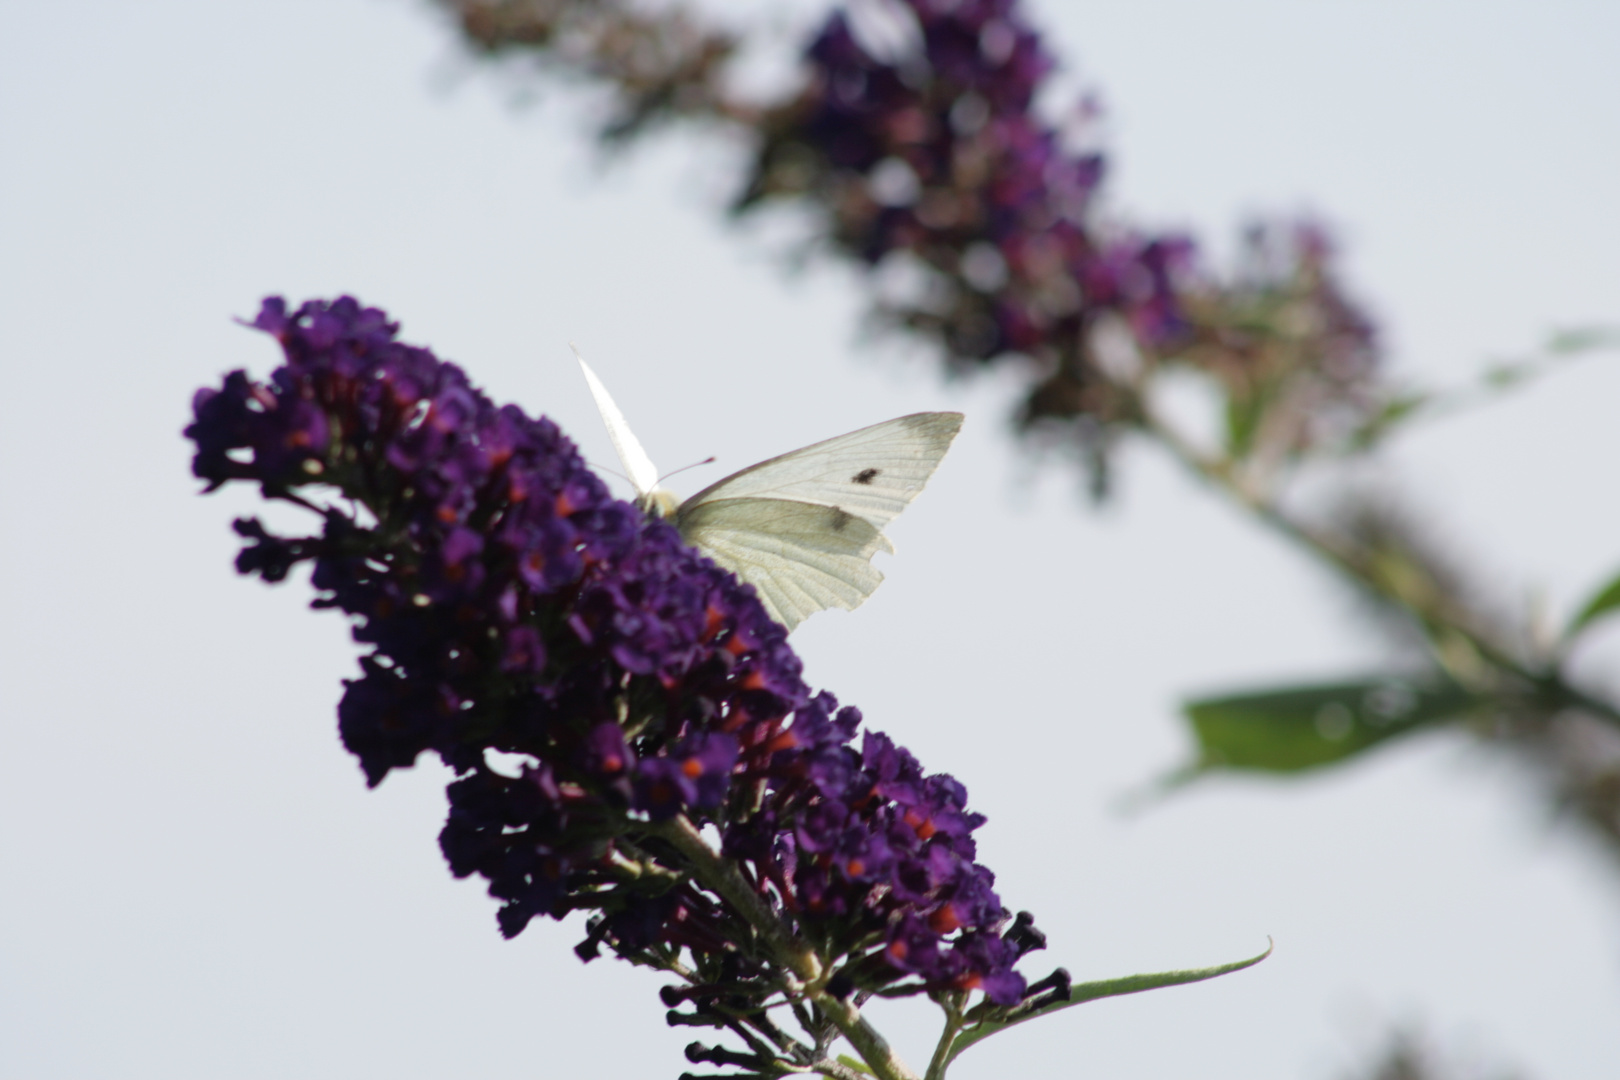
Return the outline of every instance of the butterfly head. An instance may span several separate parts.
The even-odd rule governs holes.
[[[662,487],[654,487],[652,490],[639,494],[635,501],[638,508],[651,517],[666,519],[673,517],[682,500],[672,492]]]

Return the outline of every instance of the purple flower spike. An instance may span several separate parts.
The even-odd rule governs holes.
[[[194,472],[213,489],[233,479],[258,483],[266,496],[320,509],[320,532],[288,538],[245,520],[239,568],[276,582],[307,561],[320,606],[346,612],[366,653],[339,706],[339,732],[372,786],[431,751],[456,771],[440,845],[454,875],[486,878],[504,935],[517,935],[534,917],[596,911],[582,956],[604,943],[637,962],[661,948],[689,949],[698,968],[734,989],[756,979],[762,997],[780,985],[766,968],[742,970],[730,944],[752,933],[720,899],[684,882],[692,871],[656,830],[677,817],[721,827],[725,854],[743,864],[766,906],[829,947],[842,984],[878,988],[912,976],[917,990],[985,989],[997,1001],[1023,980],[1010,970],[1017,951],[994,951],[1007,918],[970,836],[985,819],[965,811],[966,792],[950,777],[926,775],[911,754],[871,731],[855,751],[860,713],[806,687],[800,662],[750,589],[682,542],[673,527],[613,498],[553,423],[491,404],[457,367],[396,339],[397,326],[381,312],[345,298],[290,307],[268,299],[251,325],[277,338],[286,360],[263,384],[238,371],[194,400]],[[334,489],[346,501],[318,505]]]

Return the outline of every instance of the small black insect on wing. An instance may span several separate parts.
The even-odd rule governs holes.
[[[850,479],[854,483],[868,485],[878,476],[881,470],[877,468],[867,467],[856,474]]]

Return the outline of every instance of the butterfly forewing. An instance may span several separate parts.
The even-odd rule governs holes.
[[[696,505],[726,499],[766,498],[837,507],[882,529],[916,497],[938,465],[962,425],[961,413],[920,413],[897,418],[808,446],[741,470],[693,496],[682,507],[683,514]]]
[[[574,352],[616,452],[640,501],[650,497],[656,488],[659,477],[656,469],[603,383],[575,348]]]

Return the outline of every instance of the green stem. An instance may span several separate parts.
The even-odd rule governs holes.
[[[668,841],[688,859],[698,880],[724,898],[759,934],[775,958],[802,982],[799,992],[827,1016],[880,1080],[919,1080],[853,1005],[825,992],[826,967],[814,950],[799,942],[736,868],[708,846],[695,826],[683,815],[669,821],[650,824],[649,831]]]
[[[944,1080],[945,1072],[952,1058],[952,1047],[963,1026],[960,1014],[953,1008],[947,1008],[945,1026],[925,1073],[925,1080]]]
[[[1520,688],[1543,705],[1579,708],[1615,726],[1620,726],[1620,709],[1567,683],[1557,668],[1541,670],[1525,664],[1505,652],[1467,626],[1465,619],[1438,600],[1427,603],[1395,588],[1361,554],[1327,534],[1290,517],[1275,502],[1239,483],[1228,463],[1208,458],[1190,445],[1175,430],[1158,419],[1143,404],[1138,413],[1140,426],[1196,477],[1235,502],[1275,532],[1316,556],[1358,587],[1410,614],[1434,644],[1449,639],[1462,641],[1486,664],[1520,684]]]
[[[870,1080],[865,1074],[858,1070],[833,1059],[827,1058],[814,1062],[808,1067],[821,1075],[838,1080]]]

